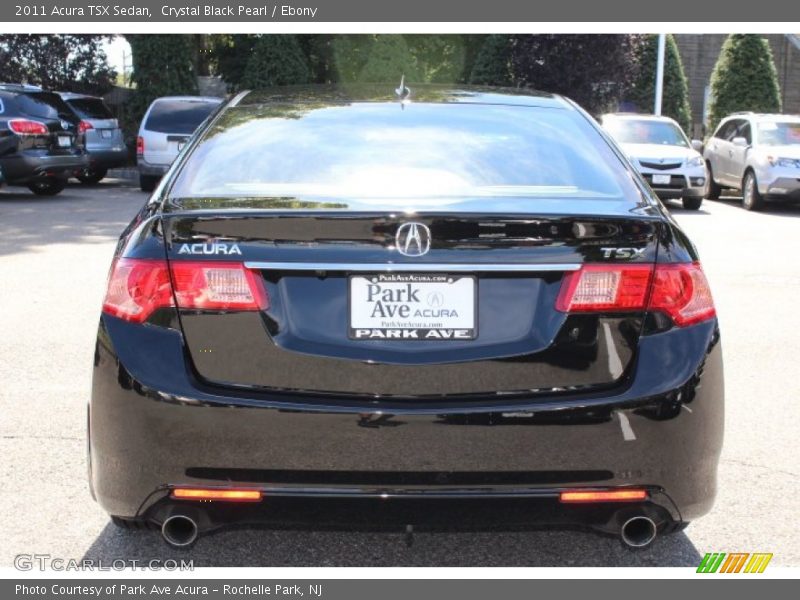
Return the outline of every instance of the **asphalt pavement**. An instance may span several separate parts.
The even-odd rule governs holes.
[[[85,444],[86,403],[89,396],[94,337],[108,269],[118,235],[147,197],[137,189],[112,179],[92,188],[73,184],[55,198],[38,198],[22,188],[0,188],[0,499],[4,511],[0,550],[0,566],[11,566],[17,554],[43,554],[66,559],[190,559],[203,566],[696,566],[705,552],[773,552],[772,565],[800,566],[800,543],[793,520],[799,511],[800,339],[800,206],[775,207],[764,213],[747,213],[736,198],[704,203],[700,211],[684,211],[675,203],[672,212],[698,247],[714,293],[721,323],[726,374],[726,436],[719,476],[719,495],[713,512],[677,534],[660,538],[646,551],[629,551],[613,538],[577,531],[418,533],[409,547],[402,532],[231,530],[204,537],[189,551],[173,551],[153,532],[118,531],[90,497],[86,483]]]

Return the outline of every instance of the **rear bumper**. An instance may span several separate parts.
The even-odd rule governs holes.
[[[48,175],[65,176],[75,170],[85,168],[88,164],[88,159],[86,154],[79,152],[69,154],[55,155],[44,152],[31,151],[4,158],[0,162],[7,183],[14,184],[24,184]]]
[[[88,155],[88,168],[101,169],[108,169],[125,166],[128,161],[128,151],[125,147],[118,149],[90,149]]]
[[[137,157],[137,165],[140,175],[162,177],[168,170],[171,165],[165,164],[159,164],[149,163],[143,160],[142,157]]]
[[[129,324],[103,315],[97,344],[90,414],[90,476],[93,493],[104,509],[112,515],[145,518],[158,522],[177,507],[168,497],[170,485],[245,486],[264,490],[267,498],[257,506],[212,504],[202,509],[209,522],[291,520],[278,498],[310,498],[318,513],[333,501],[378,502],[378,514],[390,514],[387,505],[440,501],[509,501],[526,508],[519,514],[527,524],[582,521],[599,527],[615,515],[609,507],[558,507],[560,489],[646,486],[651,492],[651,508],[683,522],[699,517],[711,508],[716,488],[716,471],[723,431],[723,392],[721,350],[715,321],[642,338],[634,372],[627,386],[607,395],[512,401],[499,399],[453,404],[392,401],[370,404],[281,395],[232,395],[198,385],[186,363],[181,334],[173,330]],[[477,520],[497,521],[503,512],[486,515],[487,506],[480,502]]]

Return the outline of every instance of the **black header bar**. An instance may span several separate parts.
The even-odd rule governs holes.
[[[785,24],[787,30],[800,30],[800,3],[783,0],[728,0],[724,2],[713,0],[607,0],[431,0],[204,0],[123,0],[109,2],[105,0],[4,0],[0,5],[0,22],[8,23],[21,22],[176,22],[218,23],[223,22],[410,22],[514,22],[673,22],[738,23],[779,22]]]

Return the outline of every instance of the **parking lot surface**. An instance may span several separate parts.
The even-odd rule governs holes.
[[[800,565],[800,544],[792,522],[798,512],[800,384],[797,353],[800,346],[800,206],[775,207],[764,213],[747,213],[736,198],[704,203],[699,212],[683,211],[673,204],[673,213],[698,247],[714,293],[722,330],[726,378],[726,438],[720,470],[720,491],[714,511],[681,533],[660,538],[646,551],[629,552],[615,539],[576,531],[417,533],[408,547],[401,532],[363,532],[232,530],[201,538],[190,551],[177,552],[166,546],[154,532],[127,532],[116,529],[90,497],[86,483],[85,424],[95,332],[107,273],[117,236],[146,198],[138,189],[113,180],[92,188],[73,184],[58,197],[41,199],[21,188],[0,188],[0,454],[0,503],[4,508],[3,534],[0,538],[0,566],[11,566],[17,554],[45,554],[66,559],[192,559],[197,566],[696,566],[705,552],[772,552],[772,565]]]

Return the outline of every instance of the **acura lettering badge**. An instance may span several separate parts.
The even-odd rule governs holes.
[[[406,256],[420,256],[424,255],[430,250],[431,240],[431,234],[429,229],[426,225],[419,223],[412,222],[410,223],[405,223],[398,228],[395,238],[397,251]]]

